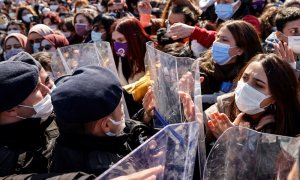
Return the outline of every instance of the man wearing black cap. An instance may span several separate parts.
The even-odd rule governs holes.
[[[53,147],[58,133],[57,131],[45,131],[54,120],[54,117],[49,117],[53,109],[50,95],[43,96],[43,92],[49,93],[49,88],[42,84],[39,75],[38,68],[30,63],[26,63],[18,61],[6,61],[0,63],[0,176],[11,175],[9,174],[39,173],[47,173]]]
[[[52,101],[57,120],[57,123],[60,131],[60,135],[53,153],[53,161],[50,170],[54,172],[64,173],[78,171],[83,171],[92,174],[99,175],[132,150],[128,147],[128,134],[124,133],[124,129],[131,120],[126,120],[125,126],[125,118],[122,103],[122,87],[117,77],[110,70],[95,66],[87,66],[78,69],[65,81],[55,89],[52,94]]]
[[[53,81],[50,77],[50,76],[45,70],[39,62],[28,53],[23,51],[17,54],[17,55],[10,58],[9,61],[21,61],[32,65],[37,66],[37,67],[39,71],[39,76],[41,80],[41,83],[48,87],[50,90],[51,92],[55,87],[55,85]],[[46,96],[48,93],[48,91],[44,91],[43,94],[43,96]]]

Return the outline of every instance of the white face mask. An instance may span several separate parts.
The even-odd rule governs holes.
[[[63,35],[67,38],[69,38],[71,36],[71,32],[63,32]]]
[[[22,16],[22,20],[27,23],[30,23],[31,22],[31,18],[34,16],[32,14],[28,14],[24,16]]]
[[[103,33],[99,32],[92,31],[91,34],[91,38],[93,42],[98,42],[102,41],[102,34]]]
[[[8,34],[15,33],[21,33],[20,30],[11,30],[7,32]]]
[[[288,46],[292,49],[294,53],[299,54],[300,54],[300,36],[288,36]]]
[[[33,46],[33,52],[35,53],[39,52],[40,44],[41,43],[34,43]]]
[[[112,119],[108,119],[112,122],[112,124],[119,127],[117,132],[113,133],[109,131],[110,132],[106,132],[106,135],[109,136],[118,136],[122,133],[123,133],[124,128],[126,127],[125,121],[124,117],[121,121],[116,121]]]
[[[52,30],[56,30],[57,29],[57,25],[53,25],[49,26]]]
[[[15,19],[16,17],[16,13],[12,12],[10,13],[9,14],[9,15],[11,19]]]
[[[51,11],[56,11],[58,9],[59,5],[50,5],[49,7]]]
[[[47,94],[41,101],[34,105],[32,106],[20,105],[18,105],[22,107],[33,108],[36,113],[36,114],[33,115],[32,118],[40,118],[44,120],[48,118],[52,112],[53,110],[53,108],[50,94]]]
[[[265,111],[265,109],[260,107],[261,102],[271,96],[265,95],[252,87],[246,83],[242,81],[238,81],[238,84],[235,90],[235,102],[239,110],[247,114],[252,115]]]

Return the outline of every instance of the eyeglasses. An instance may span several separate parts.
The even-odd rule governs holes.
[[[50,50],[53,46],[49,44],[48,44],[44,46],[40,46],[39,50],[42,51],[43,51],[44,48],[46,51]]]

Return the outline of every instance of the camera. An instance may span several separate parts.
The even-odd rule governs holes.
[[[159,45],[165,45],[170,44],[176,42],[176,41],[171,38],[167,36],[166,37],[167,29],[165,28],[159,28],[161,29],[157,30],[157,40]]]

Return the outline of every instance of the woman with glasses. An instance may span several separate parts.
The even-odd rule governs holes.
[[[55,33],[54,32],[51,28],[46,25],[42,24],[38,24],[38,25],[33,26],[30,30],[28,34],[28,37],[29,43],[32,49],[31,49],[33,53],[35,53],[39,52],[41,42],[44,38],[44,36],[51,34]],[[29,53],[31,53],[30,51]]]
[[[22,34],[18,33],[11,33],[5,38],[3,46],[4,54],[3,52],[3,57],[6,61],[7,60],[11,57],[19,53],[19,52],[26,51],[28,50],[27,41],[27,37]]]
[[[69,42],[64,36],[55,34],[50,34],[46,36],[43,37],[45,38],[41,41],[40,48],[39,50],[45,52],[54,52],[57,48],[67,46],[69,45]]]

